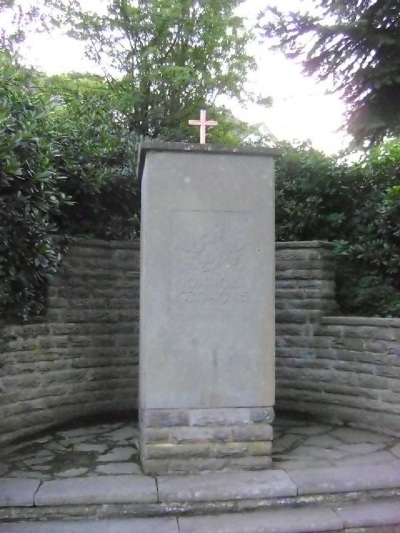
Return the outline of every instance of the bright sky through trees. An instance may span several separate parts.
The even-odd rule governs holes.
[[[272,96],[275,105],[269,109],[251,104],[247,109],[232,106],[234,113],[241,119],[251,123],[259,123],[279,139],[288,139],[311,140],[314,146],[328,153],[334,153],[347,146],[348,140],[343,132],[338,132],[343,122],[344,105],[340,101],[337,96],[325,94],[325,88],[302,75],[300,66],[286,59],[280,54],[270,52],[266,44],[255,43],[251,52],[257,57],[258,71],[248,80],[250,88],[264,97]],[[85,71],[98,72],[98,68],[83,57],[84,45],[63,35],[60,30],[50,36],[43,34],[30,37],[26,43],[29,47],[26,53],[29,62],[50,74],[72,71]],[[249,24],[254,24],[258,12],[268,0],[246,0],[240,14],[249,19]],[[82,0],[82,5],[94,11],[100,11],[105,0]],[[268,4],[284,5],[287,9],[299,7],[299,0],[272,0]],[[312,0],[300,0],[302,4],[312,6]]]

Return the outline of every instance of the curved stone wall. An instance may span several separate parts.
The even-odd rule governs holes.
[[[135,411],[137,405],[138,383],[139,281],[139,243],[108,242],[83,240],[71,245],[64,266],[49,287],[49,310],[44,323],[3,327],[0,336],[0,445],[77,418]],[[400,435],[400,319],[375,319],[338,317],[335,299],[334,258],[331,244],[317,242],[276,244],[276,409],[296,411],[335,421],[371,427]]]
[[[288,410],[312,415],[321,419],[341,423],[349,423],[359,427],[366,427],[400,435],[400,319],[383,319],[331,316],[337,313],[334,297],[335,291],[334,279],[335,267],[332,246],[326,243],[277,243],[276,255],[276,411]]]
[[[11,441],[79,417],[128,411],[134,412],[137,402],[138,376],[139,286],[139,243],[90,241],[84,240],[71,245],[64,267],[50,284],[48,313],[43,323],[18,326],[7,326],[2,328],[0,342],[0,443]]]
[[[281,352],[277,360],[277,407],[311,414],[322,419],[345,423],[400,435],[400,319],[359,318],[353,317],[324,317],[307,344],[306,348],[292,347]]]

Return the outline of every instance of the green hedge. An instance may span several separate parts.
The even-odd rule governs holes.
[[[94,76],[76,76],[49,78],[16,65],[8,55],[0,54],[0,317],[25,320],[43,311],[45,280],[56,271],[63,250],[53,237],[57,235],[119,239],[137,238],[139,230],[140,204],[136,169],[137,137],[127,126],[103,80]],[[325,239],[334,242],[338,260],[337,276],[338,298],[343,313],[373,316],[400,316],[400,142],[391,141],[372,151],[359,162],[351,163],[328,157],[305,144],[295,146],[281,143],[282,155],[276,162],[276,227],[278,241]]]
[[[338,298],[342,312],[346,314],[373,316],[400,316],[400,143],[393,141],[374,149],[358,163],[347,163],[324,155],[305,144],[294,147],[282,144],[283,154],[277,162],[276,179],[276,211],[277,239],[282,241],[301,240],[327,240],[334,243],[337,255],[337,276]]]
[[[60,248],[55,244],[54,237],[58,229],[52,221],[69,202],[69,198],[61,189],[60,184],[63,179],[58,173],[54,165],[54,160],[59,154],[50,124],[51,110],[50,102],[43,95],[35,90],[31,73],[23,69],[16,69],[8,56],[4,55],[0,57],[1,74],[0,81],[0,316],[12,319],[17,317],[23,319],[42,311],[44,303],[44,280],[55,271],[60,259]]]

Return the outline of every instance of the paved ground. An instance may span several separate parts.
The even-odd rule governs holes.
[[[161,476],[156,479],[142,474],[138,461],[139,436],[137,426],[132,422],[121,422],[58,430],[25,443],[3,450],[0,456],[0,533],[260,533],[340,532],[359,533],[400,533],[400,443],[398,438],[360,429],[317,424],[308,421],[285,417],[275,421],[274,469],[256,472],[233,472],[207,473],[190,476]]]
[[[61,478],[90,477],[97,475],[129,475],[141,473],[138,461],[139,432],[136,423],[125,421],[56,431],[21,445],[10,447],[0,454],[0,477],[38,479],[43,481]],[[277,419],[275,423],[273,453],[274,467],[287,470],[337,466],[364,465],[377,465],[400,459],[400,439],[371,431],[328,425],[322,425],[286,417]]]

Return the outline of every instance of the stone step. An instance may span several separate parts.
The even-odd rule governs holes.
[[[304,531],[329,531],[323,523],[332,524],[333,517],[342,521],[341,530],[345,527],[372,527],[384,525],[386,515],[390,525],[400,524],[400,460],[378,465],[337,467],[300,470],[276,470],[206,473],[197,475],[175,476],[114,475],[61,479],[42,482],[34,479],[0,478],[0,523],[4,523],[0,533],[16,531],[35,533],[40,526],[47,527],[51,523],[70,524],[78,529],[82,518],[88,527],[94,522],[99,527],[117,527],[123,532],[125,527],[143,527],[144,533],[148,524],[162,528],[169,527],[178,520],[181,533],[185,531],[235,531],[234,524],[238,522],[237,531],[243,532],[248,520],[255,524],[249,531],[271,531],[262,523],[271,519],[277,522],[276,531],[285,531],[277,526],[292,516],[294,527],[306,522],[312,524],[316,521],[319,529],[304,529]],[[21,522],[27,522],[30,529],[23,529]],[[120,516],[129,521],[118,522]],[[227,522],[226,529],[218,521]]]
[[[218,515],[169,517],[155,518],[140,518],[93,520],[79,520],[69,521],[52,520],[45,522],[17,522],[0,524],[0,533],[273,533],[350,532],[398,533],[400,529],[400,508],[399,501],[382,501],[370,504],[352,504],[339,507],[325,507],[313,509],[305,508],[222,514]]]

